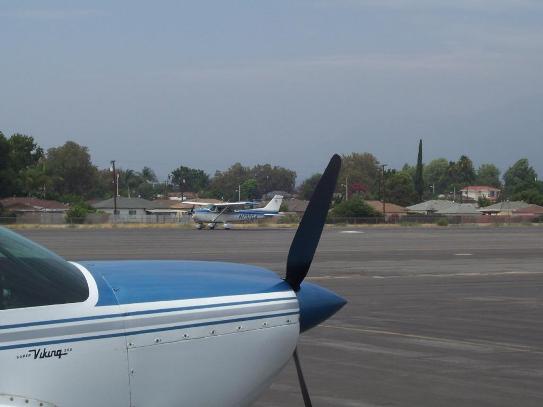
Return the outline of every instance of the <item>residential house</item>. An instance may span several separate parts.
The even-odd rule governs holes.
[[[522,209],[531,205],[523,201],[504,201],[485,207],[479,208],[479,212],[485,215],[489,215],[510,216],[514,214],[514,211]]]
[[[480,212],[477,209],[476,205],[472,203],[460,203],[452,202],[452,204],[439,210],[435,212],[436,215],[453,216],[480,216]]]
[[[394,217],[398,218],[399,217],[405,216],[408,212],[406,208],[392,203],[385,202],[385,212],[387,219]],[[377,212],[383,214],[383,202],[376,200],[366,200],[365,202]]]
[[[146,210],[153,207],[151,201],[141,198],[130,198],[118,196],[116,200],[117,215],[121,217],[141,217],[146,215]],[[109,214],[114,214],[114,207],[115,205],[114,198],[110,198],[93,204],[93,208]]]
[[[69,210],[69,205],[57,201],[40,199],[29,197],[11,197],[9,198],[1,199],[0,202],[4,209],[18,214],[42,212],[55,213],[64,213]]]
[[[460,190],[463,201],[472,201],[477,202],[481,198],[487,199],[492,202],[496,202],[498,198],[500,193],[500,189],[490,186],[467,186]]]
[[[535,217],[539,217],[543,216],[543,206],[532,204],[525,207],[517,209],[512,211],[513,216],[520,216]]]
[[[447,208],[456,203],[448,200],[431,200],[423,202],[417,204],[406,207],[406,210],[410,213],[414,214],[429,215],[434,214],[439,211]]]
[[[302,216],[307,208],[309,201],[295,198],[291,198],[289,199],[284,199],[283,203],[287,206],[287,212],[294,213],[300,216]]]

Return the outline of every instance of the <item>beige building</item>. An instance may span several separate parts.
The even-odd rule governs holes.
[[[495,203],[499,197],[500,189],[490,186],[467,186],[460,190],[463,202],[467,200],[477,201],[481,198],[485,198]]]

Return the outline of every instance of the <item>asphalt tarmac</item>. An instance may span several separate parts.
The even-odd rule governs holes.
[[[302,336],[299,353],[315,407],[334,406],[455,406],[543,406],[543,227],[399,228],[329,229],[324,232],[308,278],[344,296],[350,302],[336,316]],[[243,262],[263,266],[283,274],[293,230],[224,230],[206,231],[166,229],[43,230],[20,231],[69,259],[195,259]],[[293,363],[290,363],[255,405],[259,407],[284,406],[303,406]]]

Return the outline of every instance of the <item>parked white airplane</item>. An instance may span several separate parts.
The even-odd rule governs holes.
[[[229,229],[231,223],[247,222],[270,217],[279,216],[279,211],[283,198],[281,195],[275,195],[269,203],[264,208],[253,208],[254,202],[230,202],[218,204],[213,204],[201,202],[184,202],[187,204],[206,206],[203,208],[195,209],[193,213],[193,219],[197,224],[197,229],[202,229],[206,223],[209,229],[214,229],[217,223],[223,223],[225,229]]]
[[[295,360],[305,405],[311,405],[296,351],[299,335],[333,315],[346,301],[331,292],[314,284],[302,282],[307,274],[320,238],[341,164],[339,156],[334,155],[313,195],[291,245],[284,281],[273,272],[257,267],[238,264],[188,261],[93,261],[70,263],[36,244],[6,229],[0,228],[0,407],[29,406],[56,407],[170,407],[174,406],[223,407],[248,406],[260,395],[292,356]]]

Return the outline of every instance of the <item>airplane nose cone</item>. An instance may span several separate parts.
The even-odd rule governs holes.
[[[303,332],[310,329],[324,321],[333,315],[343,307],[347,302],[346,300],[331,291],[319,286],[315,284],[303,282],[297,294],[300,310],[300,331]]]

